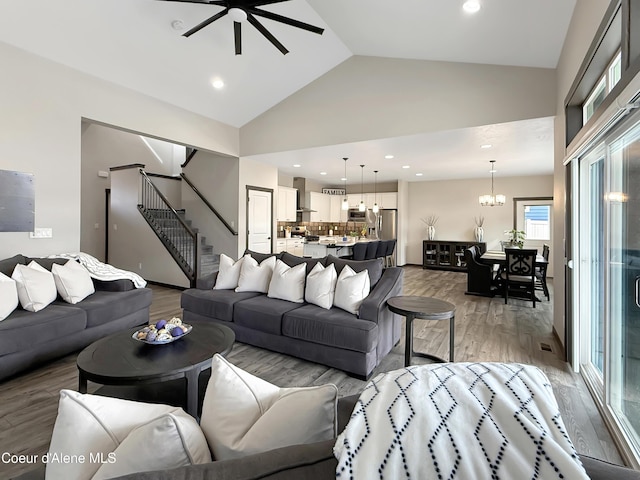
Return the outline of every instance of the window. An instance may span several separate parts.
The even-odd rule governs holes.
[[[602,103],[608,94],[615,86],[619,81],[621,77],[621,53],[619,50],[606,69],[603,75],[587,98],[583,105],[583,125],[587,123],[587,122]]]
[[[532,240],[551,240],[551,235],[550,215],[551,205],[526,205],[524,208],[524,229],[527,239]]]

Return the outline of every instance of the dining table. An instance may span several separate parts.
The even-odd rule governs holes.
[[[484,264],[506,266],[506,255],[504,251],[496,250],[488,250],[480,256],[479,261]],[[548,260],[545,259],[541,254],[537,254],[535,262],[536,266],[542,266],[548,264]]]

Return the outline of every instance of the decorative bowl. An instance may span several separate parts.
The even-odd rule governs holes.
[[[182,335],[174,336],[169,332],[169,336],[164,336],[160,339],[147,340],[143,334],[149,332],[151,326],[155,327],[155,323],[144,327],[136,331],[132,334],[132,338],[137,341],[152,345],[162,345],[166,344],[171,343],[182,338],[189,333],[192,329],[192,325],[181,324],[172,328],[181,328],[183,331]],[[161,331],[165,328],[158,330]]]

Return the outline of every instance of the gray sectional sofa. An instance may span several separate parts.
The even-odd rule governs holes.
[[[133,327],[148,322],[152,293],[149,288],[135,288],[130,280],[101,281],[93,280],[96,292],[73,306],[59,298],[42,310],[34,313],[18,308],[0,323],[0,380],[10,377],[24,370],[83,348],[98,339],[116,331]],[[65,264],[68,259],[29,258],[22,255],[16,255],[8,259],[0,260],[0,272],[10,277],[17,263],[26,265],[34,260],[50,271],[53,263]]]
[[[213,290],[217,273],[200,280],[196,288],[185,290],[181,298],[184,321],[212,321],[221,323],[233,329],[238,341],[337,368],[359,378],[368,378],[373,370],[400,339],[401,331],[401,318],[389,311],[386,305],[386,299],[402,294],[403,272],[400,268],[383,268],[381,260],[353,261],[331,256],[313,259],[297,257],[285,252],[276,256],[289,266],[307,263],[307,274],[318,261],[324,266],[333,263],[339,276],[345,265],[349,265],[356,273],[367,269],[371,285],[371,292],[363,302],[357,316],[335,307],[327,310],[313,304],[297,303],[271,298],[257,292],[236,292],[232,290]],[[259,262],[270,256],[248,251]]]

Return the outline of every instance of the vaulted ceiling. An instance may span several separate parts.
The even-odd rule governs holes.
[[[220,6],[177,1],[145,0],[3,0],[0,4],[0,40],[65,65],[236,127],[242,126],[354,55],[555,68],[576,0],[480,0],[482,10],[472,15],[462,10],[463,0],[405,0],[393,2],[378,0],[291,0],[262,7],[267,10],[324,28],[322,36],[266,19],[260,22],[291,51],[284,56],[251,25],[243,26],[243,55],[234,55],[233,21],[227,15],[188,38],[181,36],[184,32],[221,10]],[[216,79],[224,82],[224,88],[214,89],[211,82]],[[549,130],[541,134],[537,124],[536,136],[549,136]]]

